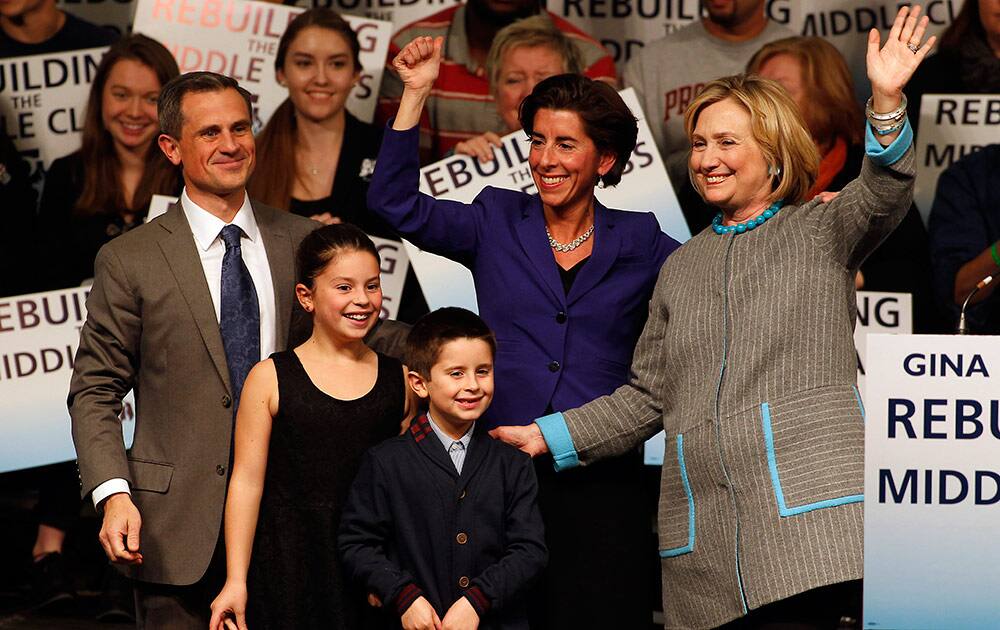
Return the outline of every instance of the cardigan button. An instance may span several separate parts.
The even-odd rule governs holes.
[[[460,500],[464,499],[467,495],[466,490],[463,489],[459,495],[458,498]]]
[[[565,312],[561,311],[556,314],[555,319],[556,323],[562,324],[566,322],[567,320],[567,316]]]
[[[470,579],[466,576],[462,576],[458,581],[458,584],[460,588],[464,589],[469,587],[470,583]]]
[[[456,535],[456,542],[460,545],[465,545],[468,541],[468,535],[463,532],[461,532]]]
[[[228,395],[224,395],[221,400],[221,403],[224,408],[230,408],[232,404],[232,400],[230,396]]]
[[[559,362],[554,360],[553,361],[549,363],[548,368],[551,372],[556,372],[560,370],[561,366]]]

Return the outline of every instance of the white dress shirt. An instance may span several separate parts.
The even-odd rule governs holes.
[[[232,223],[242,229],[241,247],[242,257],[253,281],[257,294],[260,313],[260,339],[261,361],[275,351],[277,327],[276,318],[276,299],[266,251],[247,194]],[[184,189],[180,198],[182,208],[193,235],[218,321],[221,313],[221,269],[226,246],[220,236],[221,231],[227,224],[192,201]],[[111,494],[131,492],[126,479],[114,478],[100,484],[92,492],[92,499],[95,507]]]
[[[475,425],[475,421],[459,440],[455,440],[444,432],[433,420],[429,411],[426,415],[433,432],[442,443],[452,460],[458,473],[461,474],[464,465],[464,461],[471,439]]]

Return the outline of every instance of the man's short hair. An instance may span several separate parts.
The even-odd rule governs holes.
[[[236,90],[244,100],[247,106],[248,117],[252,120],[253,107],[251,94],[239,85],[237,81],[229,77],[216,73],[204,71],[197,71],[182,74],[169,81],[161,90],[158,100],[158,115],[161,132],[174,138],[180,138],[183,122],[183,117],[181,106],[184,95],[192,93],[214,92],[229,89]]]
[[[425,379],[430,380],[431,367],[438,361],[441,350],[446,343],[458,339],[482,340],[490,346],[491,356],[496,356],[496,342],[494,334],[480,317],[467,309],[455,307],[446,307],[435,310],[419,319],[409,333],[406,344],[405,356],[408,369],[419,374]]]

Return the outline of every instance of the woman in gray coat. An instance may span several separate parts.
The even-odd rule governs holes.
[[[720,211],[712,226],[690,240],[664,263],[649,308],[649,317],[635,353],[630,383],[577,409],[544,417],[528,427],[500,427],[493,434],[535,455],[550,451],[559,470],[628,451],[663,428],[666,434],[658,524],[666,622],[668,628],[709,628],[737,620],[733,627],[752,628],[787,622],[797,627],[837,627],[843,616],[860,622],[863,514],[863,409],[855,386],[856,361],[852,335],[856,313],[854,275],[865,258],[906,214],[912,196],[914,165],[903,87],[935,40],[921,44],[928,18],[918,19],[920,9],[901,9],[881,51],[877,30],[869,34],[867,64],[874,94],[868,105],[867,154],[860,176],[829,203],[804,199],[816,176],[819,157],[794,103],[778,84],[753,76],[730,77],[709,83],[688,108],[685,122],[692,146],[689,168],[693,183],[705,200]]]

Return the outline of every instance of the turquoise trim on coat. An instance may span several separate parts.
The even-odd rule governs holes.
[[[913,131],[907,118],[901,131],[895,140],[888,147],[884,147],[878,142],[870,124],[866,123],[866,140],[865,147],[868,158],[878,166],[887,167],[899,160],[911,146],[913,139]]]
[[[786,506],[779,476],[775,453],[769,405],[765,402],[761,404],[762,423],[765,441],[767,460],[780,517],[788,517],[798,515],[819,509],[834,507],[852,503],[863,502],[863,494],[845,496],[806,504],[790,508]]]
[[[863,402],[858,389],[856,385],[853,385],[852,388],[854,392],[859,409],[861,413],[863,422],[867,421],[866,420],[866,413]]]
[[[534,420],[538,426],[553,457],[554,468],[557,472],[576,467],[580,464],[576,449],[562,413],[557,412]]]
[[[676,445],[677,455],[680,473],[683,486],[687,498],[688,506],[688,541],[685,546],[662,550],[658,551],[661,558],[667,558],[679,556],[693,551],[695,538],[695,510],[694,501],[685,465],[683,450],[683,435],[679,434],[676,437]]]

